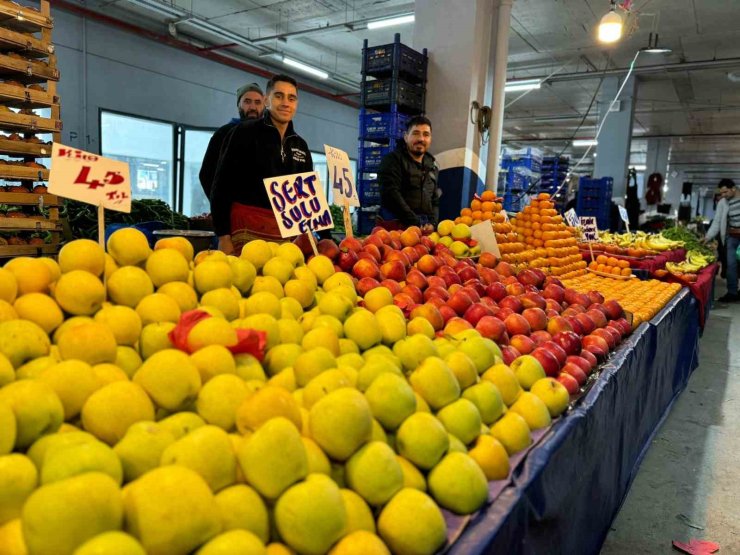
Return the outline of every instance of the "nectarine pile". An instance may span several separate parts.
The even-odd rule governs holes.
[[[632,272],[628,261],[606,256],[602,254],[597,256],[588,266],[590,270],[604,274],[610,274],[616,276],[628,277],[632,275]]]

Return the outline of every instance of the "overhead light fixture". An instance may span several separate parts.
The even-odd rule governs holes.
[[[376,29],[393,26],[411,23],[415,22],[415,14],[410,14],[397,17],[372,21],[367,23],[367,29],[371,30]]]
[[[572,142],[572,146],[575,147],[582,147],[597,146],[599,142],[595,139],[582,139],[580,140],[573,140]]]
[[[327,79],[330,75],[324,71],[309,65],[287,57],[283,57],[283,63],[304,72],[318,77],[322,79]]]
[[[639,165],[632,165],[631,168],[638,172],[643,172],[647,170],[647,166],[645,165],[641,165],[637,164]]]
[[[526,80],[518,80],[506,82],[505,87],[505,92],[512,92],[532,90],[541,88],[542,81],[539,79],[530,79]]]
[[[649,37],[648,46],[641,49],[641,52],[652,54],[668,54],[672,52],[672,49],[667,47],[662,47],[658,45],[659,35],[656,33],[650,32]]]
[[[616,2],[612,0],[610,11],[608,12],[602,17],[598,27],[598,40],[603,43],[613,43],[619,40],[622,35],[624,23],[621,15],[616,10]]]

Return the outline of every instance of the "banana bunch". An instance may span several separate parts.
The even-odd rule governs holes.
[[[666,269],[672,273],[696,273],[714,261],[714,257],[705,255],[697,251],[692,251],[687,252],[686,260],[680,263],[674,263],[670,262],[666,263]]]
[[[661,235],[649,235],[645,242],[645,248],[661,252],[674,249],[679,248],[684,246],[684,242],[671,240],[666,238]]]

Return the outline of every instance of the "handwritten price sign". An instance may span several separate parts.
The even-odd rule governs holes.
[[[334,227],[329,207],[323,192],[323,188],[316,172],[305,173],[269,178],[263,180],[273,212],[276,218],[282,237],[291,237],[311,231],[318,231]]]
[[[564,216],[566,221],[570,227],[578,227],[580,222],[575,210],[572,208],[564,213]]]
[[[580,217],[580,223],[585,241],[590,242],[594,242],[598,241],[598,230],[597,221],[595,217]]]
[[[341,206],[348,204],[351,206],[360,206],[356,188],[348,154],[344,151],[324,144],[329,175],[331,181],[334,194],[334,204]]]
[[[129,213],[131,209],[130,169],[127,163],[110,159],[54,142],[52,149],[52,154],[49,184],[49,193],[114,210]]]

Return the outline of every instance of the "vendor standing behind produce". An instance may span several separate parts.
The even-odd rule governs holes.
[[[236,93],[239,118],[234,118],[228,123],[217,130],[210,139],[200,170],[199,179],[205,194],[209,199],[217,166],[224,141],[230,131],[243,121],[252,120],[261,118],[264,108],[264,95],[260,86],[256,83],[250,83],[239,88]]]
[[[431,121],[423,116],[414,116],[408,122],[403,142],[399,142],[396,149],[384,157],[378,171],[378,180],[381,197],[381,208],[377,224],[388,229],[399,229],[414,225],[433,227],[437,223],[440,192],[437,186],[439,170],[434,157],[427,152],[433,138]]]
[[[292,123],[298,104],[297,82],[287,75],[276,75],[267,84],[266,109],[261,119],[242,123],[234,128],[226,140],[218,166],[211,194],[211,210],[216,234],[219,238],[219,249],[228,254],[238,254],[245,243],[253,239],[280,240],[281,235],[269,202],[263,179],[273,177],[313,171],[311,154],[306,143],[295,131]]]

